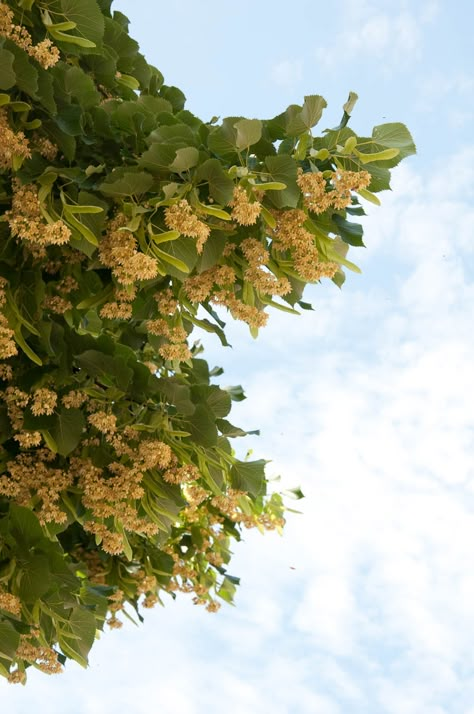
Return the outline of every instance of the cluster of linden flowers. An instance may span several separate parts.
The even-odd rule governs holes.
[[[137,599],[141,596],[144,596],[141,605],[145,608],[149,609],[154,607],[159,601],[157,593],[159,586],[155,575],[147,575],[143,569],[139,569],[137,572],[129,574],[131,579],[135,581],[134,594]],[[125,600],[125,595],[123,591],[119,589],[109,597],[109,611],[112,615],[105,621],[111,629],[117,629],[122,627],[123,623],[117,618],[117,613],[124,610]]]
[[[58,153],[58,147],[54,144],[46,137],[41,136],[35,133],[33,136],[33,146],[35,151],[36,151],[45,158],[49,161],[54,161]]]
[[[245,322],[252,327],[262,327],[267,323],[268,314],[254,306],[246,304],[236,296],[233,285],[237,279],[234,269],[227,265],[216,265],[201,273],[186,279],[182,285],[191,302],[198,303],[209,299],[212,304],[225,306],[234,318]],[[216,286],[220,289],[215,290]]]
[[[122,534],[112,531],[103,521],[113,517],[119,519],[126,530],[150,536],[156,534],[158,527],[155,523],[138,515],[139,502],[145,492],[142,484],[145,474],[157,470],[165,481],[175,484],[183,484],[196,479],[201,475],[193,464],[179,464],[178,459],[168,445],[156,439],[139,440],[137,433],[132,427],[118,429],[115,415],[99,411],[94,411],[88,415],[88,422],[114,450],[117,458],[105,468],[96,467],[90,459],[70,457],[68,472],[82,492],[82,503],[90,512],[92,517],[84,524],[84,528],[102,539],[102,547],[105,552],[116,554],[123,552],[124,544]]]
[[[304,206],[313,213],[320,214],[332,207],[337,210],[345,208],[351,204],[352,197],[351,192],[367,188],[371,180],[371,176],[367,171],[353,172],[340,169],[332,172],[328,183],[322,172],[304,173],[299,168],[297,182],[303,195]]]
[[[30,452],[21,452],[6,464],[6,471],[0,478],[0,494],[12,499],[20,506],[31,507],[33,501],[39,502],[35,510],[40,523],[45,524],[49,522],[64,523],[67,519],[66,513],[62,511],[58,504],[62,493],[73,484],[73,475],[70,471],[52,467],[49,462],[54,461],[56,455],[47,449],[38,448]],[[37,446],[37,444],[27,444],[27,446]]]
[[[290,251],[292,256],[295,269],[302,279],[308,282],[315,282],[324,277],[332,278],[339,269],[339,265],[334,262],[320,261],[318,251],[315,245],[314,236],[303,226],[308,217],[302,209],[292,209],[285,211],[274,211],[273,214],[277,224],[272,231],[273,248],[278,251]]]
[[[270,260],[270,254],[266,247],[260,241],[253,238],[247,238],[240,244],[240,248],[248,263],[248,267],[244,273],[244,279],[251,283],[258,291],[264,294],[282,296],[291,292],[291,285],[287,277],[278,278],[272,273],[264,268]]]
[[[232,208],[231,215],[234,220],[240,225],[247,226],[255,224],[261,212],[262,207],[260,202],[256,200],[252,202],[249,197],[246,190],[242,186],[237,186],[234,188],[232,201],[228,205]]]
[[[30,633],[20,635],[20,642],[15,654],[15,661],[17,664],[17,669],[11,671],[8,680],[11,683],[22,683],[27,679],[24,670],[24,661],[34,665],[43,672],[49,674],[56,674],[62,672],[62,666],[58,659],[58,654],[54,649],[38,644],[40,633],[38,629],[32,629]]]
[[[70,293],[78,289],[80,284],[71,276],[67,276],[62,280],[56,283],[53,281],[49,284],[47,289],[52,290],[58,294],[54,294],[46,295],[43,300],[42,307],[50,311],[59,314],[63,314],[68,310],[72,309],[73,305],[71,301],[68,297]],[[65,259],[68,260],[68,259],[65,255]]]
[[[31,153],[28,140],[22,131],[16,132],[11,129],[8,119],[7,111],[3,108],[0,108],[0,170],[8,170],[12,168],[12,161],[15,156],[25,159],[31,157]]]
[[[6,302],[6,298],[5,289],[8,283],[5,278],[0,277],[0,359],[7,359],[17,354],[18,352],[16,344],[13,338],[14,336],[14,331],[9,326],[7,318],[1,311]],[[8,365],[1,365],[5,368]]]
[[[121,286],[133,286],[136,282],[155,278],[158,274],[157,260],[138,251],[136,239],[130,231],[121,229],[125,228],[128,222],[127,217],[122,214],[118,214],[108,222],[107,231],[100,244],[99,251],[99,256],[103,265],[111,269],[113,275]],[[134,299],[133,293],[120,291],[120,298],[116,302],[118,312]],[[109,317],[113,314],[113,303],[109,303],[107,310],[103,315]],[[127,297],[124,295],[131,296],[131,300]]]
[[[9,39],[26,52],[33,58],[45,69],[47,69],[55,65],[60,59],[60,53],[57,47],[47,38],[34,46],[30,33],[22,25],[15,25],[13,21],[14,15],[10,8],[4,3],[0,3],[0,35]]]
[[[71,232],[68,226],[61,220],[54,221],[49,223],[43,218],[37,187],[32,184],[21,185],[17,179],[13,179],[12,184],[13,193],[11,210],[7,211],[6,215],[12,235],[42,248],[49,245],[63,245],[70,240]]]
[[[179,324],[170,327],[166,319],[161,318],[150,320],[146,323],[147,329],[150,334],[162,337],[169,341],[162,345],[158,349],[159,354],[166,360],[178,360],[183,361],[191,358],[192,354],[186,341],[187,335],[186,331],[183,326]]]
[[[0,588],[0,609],[10,613],[16,616],[19,616],[21,612],[21,601],[17,596],[5,591]]]
[[[30,399],[29,395],[18,388],[13,386],[9,386],[4,390],[0,392],[0,400],[5,404],[9,420],[14,433],[13,437],[22,448],[30,448],[40,445],[42,438],[40,432],[34,431],[23,430],[23,410],[27,406]],[[42,409],[42,398],[41,393],[44,392],[46,402],[45,403],[45,409],[48,409],[48,404],[55,403],[56,395],[45,388],[44,390],[38,390],[38,397],[33,399],[33,407],[40,410]],[[12,377],[12,371],[10,367],[10,370],[2,370],[2,377],[7,380]],[[46,410],[41,413],[48,413]]]
[[[171,230],[176,230],[186,236],[196,238],[196,250],[201,253],[210,233],[210,229],[208,225],[199,219],[193,211],[192,208],[186,199],[183,199],[178,202],[170,206],[165,209],[165,224]]]
[[[115,300],[105,303],[100,310],[100,317],[108,319],[116,319],[127,320],[131,319],[133,312],[133,308],[132,304],[137,294],[137,288],[134,284],[119,288],[114,286],[114,294]]]

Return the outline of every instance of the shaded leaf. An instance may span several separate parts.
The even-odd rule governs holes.
[[[16,75],[13,68],[14,60],[14,55],[10,52],[4,49],[0,49],[0,89],[8,89],[14,85],[16,80]]]
[[[85,426],[85,419],[83,413],[80,409],[70,409],[62,408],[57,416],[55,425],[49,430],[57,446],[58,453],[65,457],[72,452],[80,442]]]
[[[248,462],[243,462],[239,461],[232,466],[230,473],[232,487],[238,490],[242,490],[249,493],[251,496],[256,497],[265,494],[266,490],[265,467],[266,461],[262,460]]]
[[[106,195],[117,196],[139,196],[144,194],[151,188],[153,181],[152,177],[148,173],[142,172],[124,172],[117,170],[116,172],[112,172],[105,182],[100,185],[100,191]]]

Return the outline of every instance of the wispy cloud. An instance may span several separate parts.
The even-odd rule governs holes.
[[[274,83],[280,86],[288,88],[294,87],[301,81],[303,74],[303,61],[299,59],[285,59],[287,60],[282,60],[273,65],[271,69],[271,76]]]
[[[366,2],[355,3],[350,0],[345,0],[338,14],[341,29],[331,38],[331,43],[324,46],[319,46],[315,53],[315,57],[319,65],[331,70],[349,66],[349,62],[363,58],[374,59],[374,75],[382,71],[387,73],[402,66],[412,66],[413,62],[420,58],[423,45],[423,26],[437,18],[437,4],[432,2],[421,3],[406,9],[404,3],[378,3],[373,4]]]

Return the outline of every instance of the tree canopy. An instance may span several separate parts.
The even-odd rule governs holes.
[[[111,0],[22,0],[0,3],[0,673],[13,682],[24,682],[30,665],[48,673],[58,672],[69,658],[85,665],[98,629],[120,626],[122,617],[142,618],[142,610],[182,591],[213,612],[221,601],[231,602],[238,579],[228,573],[231,542],[240,540],[242,528],[281,529],[285,521],[282,494],[267,491],[264,460],[238,459],[231,441],[247,434],[228,419],[232,402],[245,398],[241,387],[222,388],[215,382],[223,370],[209,368],[196,335],[215,333],[226,347],[224,314],[245,322],[255,337],[273,309],[294,313],[312,308],[302,297],[306,284],[328,280],[341,287],[347,270],[359,271],[347,257],[349,246],[362,246],[364,201],[379,204],[378,193],[389,188],[391,169],[416,150],[407,128],[398,122],[375,126],[370,136],[357,136],[348,125],[357,96],[350,92],[339,126],[314,134],[327,102],[315,94],[268,120],[233,117],[203,121],[185,109],[185,96],[146,61],[128,32],[128,18],[110,8]]]

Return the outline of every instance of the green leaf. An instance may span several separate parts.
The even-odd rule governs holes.
[[[175,257],[156,247],[152,249],[155,256],[175,268],[179,271],[185,273],[189,272],[188,266],[181,260]]]
[[[97,90],[95,84],[90,75],[86,74],[80,67],[73,66],[68,68],[64,76],[64,89],[69,95],[76,98],[82,109],[88,109],[99,104],[101,100],[101,95]]]
[[[323,110],[327,107],[327,102],[321,95],[310,95],[305,97],[303,107],[301,113],[301,118],[307,129],[310,129],[318,123],[322,115]]]
[[[196,200],[192,202],[193,207],[198,209],[199,212],[204,214],[209,215],[224,221],[232,221],[231,216],[219,206],[204,204]]]
[[[88,40],[96,44],[100,44],[104,33],[104,15],[95,0],[61,0],[61,8],[66,20],[76,24],[76,31],[79,36]]]
[[[403,158],[416,153],[416,148],[411,135],[409,131],[405,125],[401,123],[387,123],[385,124],[376,126],[373,130],[372,135],[374,142],[379,145],[384,147],[397,148],[400,150],[400,154]]]
[[[13,67],[15,57],[12,53],[4,49],[0,49],[0,89],[8,89],[14,85],[16,81],[16,76]]]
[[[218,590],[217,591],[217,595],[222,599],[229,604],[233,604],[234,597],[236,590],[236,585],[231,581],[229,577],[224,577],[223,581]]]
[[[238,490],[242,490],[249,493],[254,498],[265,494],[266,490],[265,467],[266,461],[261,460],[250,462],[245,462],[239,461],[232,466],[230,473],[232,487]]]
[[[52,23],[48,21],[44,16],[43,21],[48,31],[51,29],[59,31],[68,31],[76,28],[76,23],[71,21],[62,22],[58,23]]]
[[[72,409],[61,408],[56,420],[55,424],[49,431],[57,446],[57,450],[60,455],[66,456],[72,452],[80,442],[86,425],[83,412],[79,409]]]
[[[191,435],[191,439],[198,444],[205,447],[212,447],[217,443],[218,433],[213,413],[209,407],[204,404],[198,404],[194,412],[184,423]]]
[[[249,435],[258,435],[260,434],[259,430],[245,431],[239,427],[235,426],[225,419],[217,419],[216,424],[223,435],[229,438],[242,437]]]
[[[245,394],[241,385],[234,385],[236,386],[226,387],[226,391],[228,392],[230,396],[233,401],[237,401],[239,402],[245,400],[246,398]]]
[[[261,139],[263,126],[261,121],[257,119],[241,119],[233,125],[236,130],[236,147],[241,151],[248,148],[259,141]]]
[[[30,548],[40,541],[44,536],[42,529],[37,517],[30,509],[12,504],[10,506],[8,519],[9,523],[9,528],[17,541]]]
[[[153,241],[155,245],[162,243],[176,240],[181,237],[181,233],[176,230],[169,230],[158,234],[150,233],[150,236]]]
[[[326,100],[322,97],[318,95],[308,95],[305,99],[302,109],[289,122],[287,128],[287,135],[291,137],[299,136],[307,131],[318,123],[327,104]]]
[[[66,204],[68,212],[72,214],[96,214],[101,213],[105,210],[99,206],[76,204]]]
[[[364,164],[381,161],[387,161],[392,159],[396,157],[400,154],[400,150],[397,148],[390,148],[379,152],[375,152],[366,154],[354,148],[354,152],[362,163]]]
[[[368,201],[378,206],[382,205],[381,204],[380,199],[375,195],[366,189],[359,189],[357,192],[360,196],[364,198]]]
[[[16,631],[10,622],[6,621],[0,621],[0,656],[9,660],[13,660],[20,641],[20,633]]]
[[[177,148],[175,160],[170,164],[170,169],[179,173],[188,170],[196,165],[199,160],[199,151],[194,147]]]
[[[38,73],[34,65],[26,52],[8,39],[4,41],[4,49],[9,51],[14,57],[13,67],[16,77],[16,83],[19,89],[35,98],[38,88]]]
[[[30,556],[21,570],[21,575],[18,594],[21,600],[28,604],[33,604],[45,594],[51,588],[49,563],[48,558],[44,555],[38,555]]]
[[[209,134],[207,141],[210,151],[222,159],[231,160],[238,160],[238,155],[236,151],[236,132],[235,125],[242,117],[226,117],[222,122],[221,126],[212,129]]]
[[[140,88],[140,84],[138,80],[134,77],[130,75],[124,74],[119,74],[121,75],[116,77],[116,81],[120,84],[134,91],[138,90]]]
[[[62,108],[56,118],[56,122],[61,131],[70,137],[78,136],[84,133],[83,122],[83,112],[80,106],[76,104],[72,104]]]
[[[102,193],[113,196],[140,196],[149,191],[152,185],[153,181],[152,177],[147,172],[123,172],[119,169],[110,174],[106,181],[101,184],[99,188]]]
[[[337,227],[338,232],[343,240],[350,245],[363,247],[364,245],[362,238],[363,236],[363,228],[361,224],[348,221],[338,214],[334,214],[332,218]]]
[[[356,92],[350,91],[348,99],[344,105],[343,106],[343,110],[349,115],[351,115],[353,109],[358,99],[358,96]]]
[[[96,44],[88,39],[62,32],[50,29],[49,31],[52,37],[58,42],[63,42],[72,44],[83,48],[87,48],[91,49],[96,47]]]
[[[58,641],[61,648],[65,654],[75,660],[83,667],[87,667],[88,663],[88,654],[94,642],[96,630],[96,621],[93,613],[82,607],[75,607],[72,610],[67,623],[62,624],[58,633]]]
[[[287,188],[286,184],[279,182],[275,182],[273,181],[271,182],[251,184],[258,190],[261,191],[274,190],[281,191]]]
[[[273,192],[269,195],[269,199],[276,208],[281,208],[288,207],[295,208],[298,204],[300,196],[300,191],[296,182],[297,174],[297,165],[294,159],[286,155],[279,155],[277,156],[270,156],[266,158],[265,163],[273,181],[284,183],[287,187],[281,191]]]
[[[24,338],[22,332],[22,328],[20,323],[16,328],[14,332],[15,336],[15,340],[18,345],[22,350],[29,358],[32,361],[38,365],[42,367],[43,363],[41,359],[28,344]]]
[[[219,205],[226,205],[232,200],[234,187],[234,183],[227,173],[223,170],[221,162],[217,159],[211,158],[198,167],[196,177],[198,181],[207,181],[209,185],[209,194]]]
[[[215,417],[220,418],[227,416],[231,409],[231,399],[228,392],[212,384],[208,389],[209,389],[208,395],[206,399],[207,404],[211,409],[215,416]]]
[[[271,228],[274,229],[276,228],[277,222],[273,215],[271,213],[266,207],[262,206],[261,213],[262,217],[267,225]]]
[[[167,144],[154,142],[147,151],[144,152],[138,161],[138,166],[158,174],[169,168],[175,159],[177,152],[177,148]]]
[[[192,238],[182,236],[178,239],[160,243],[160,249],[151,246],[153,251],[160,251],[157,256],[165,260],[162,252],[166,255],[166,261],[169,267],[168,270],[169,274],[180,279],[184,279],[194,268],[198,259],[198,254],[196,249],[195,240]]]

